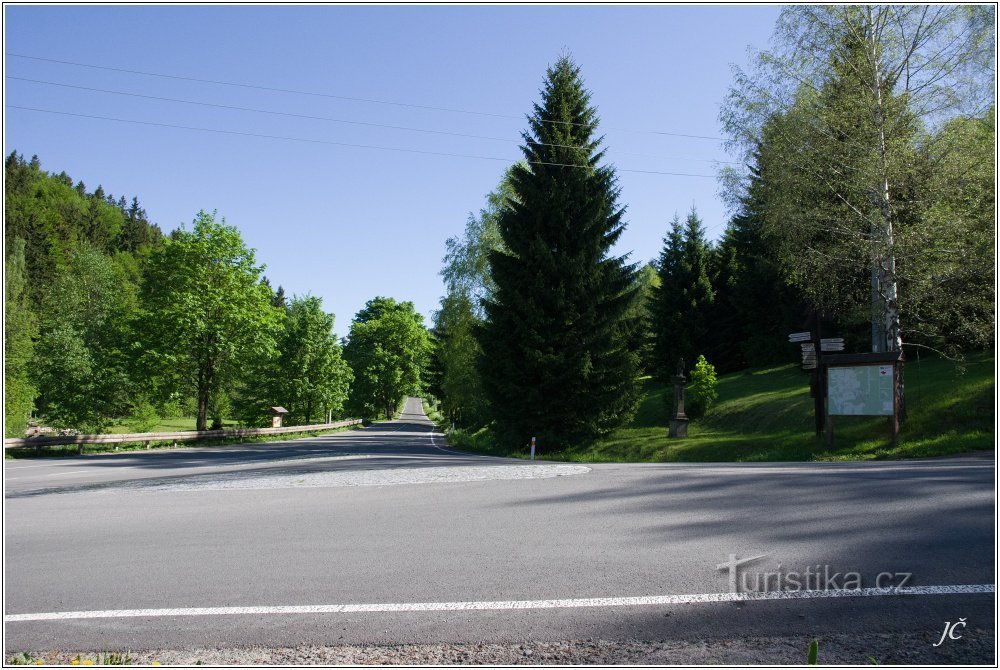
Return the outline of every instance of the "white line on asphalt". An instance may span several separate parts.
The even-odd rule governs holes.
[[[878,588],[730,593],[717,593],[628,597],[514,601],[485,601],[322,605],[282,606],[217,607],[84,611],[15,614],[4,616],[4,623],[84,619],[190,616],[215,616],[238,615],[369,613],[429,612],[446,611],[548,609],[672,605],[822,598],[975,594],[995,593],[995,584],[974,584],[892,588]]]
[[[4,471],[11,471],[44,467],[59,467],[67,465],[68,461],[60,459],[59,462],[35,465],[14,465],[6,462],[3,467]]]
[[[432,427],[430,434],[432,446],[437,449],[445,453],[463,456],[469,456],[469,454],[449,450],[444,448],[437,445],[435,439],[435,429],[436,428]]]
[[[94,472],[91,470],[77,470],[79,471],[60,472],[62,473],[48,474],[30,475],[22,477],[10,477],[6,478],[6,481],[10,481],[26,479],[35,479],[55,477],[59,477],[73,474],[88,473]]]

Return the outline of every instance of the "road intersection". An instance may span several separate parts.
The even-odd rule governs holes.
[[[5,462],[5,651],[49,649],[134,649],[583,639],[644,640],[751,635],[940,631],[943,622],[964,617],[972,627],[994,628],[994,459],[987,457],[871,463],[736,464],[568,464],[493,458],[451,451],[423,414],[418,399],[410,399],[400,419],[359,430],[288,442]],[[827,583],[794,589],[788,576],[825,572]],[[744,566],[733,594],[727,560],[762,556]],[[844,576],[857,574],[862,592],[844,593]],[[906,573],[910,590],[892,591]]]

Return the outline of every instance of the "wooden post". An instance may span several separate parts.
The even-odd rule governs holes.
[[[810,328],[814,350],[816,367],[813,373],[814,386],[815,390],[814,397],[815,429],[817,438],[822,435],[826,426],[826,400],[825,378],[821,356],[821,316],[818,311],[812,310],[812,327]]]
[[[889,434],[892,438],[892,446],[896,446],[896,440],[899,436],[900,408],[900,396],[899,392],[902,361],[895,361],[892,365],[892,416],[889,417]]]

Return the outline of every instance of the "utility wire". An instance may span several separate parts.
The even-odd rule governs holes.
[[[500,118],[523,120],[521,116],[479,111],[475,111],[410,103],[355,97],[312,91],[279,88],[260,85],[199,78],[136,70],[27,55],[7,52],[6,56],[65,65],[177,80],[292,94],[336,99],[444,112]],[[630,130],[629,132],[709,140],[724,141],[726,138],[660,131],[640,131]],[[544,119],[539,119],[545,123],[584,126],[590,125],[585,123]]]
[[[241,136],[348,147],[451,157],[455,157],[515,163],[520,162],[514,159],[403,148],[349,143],[309,138],[303,138],[188,126],[84,114],[14,105],[8,105],[8,108],[52,114],[158,127]],[[625,172],[671,176],[709,178],[716,179],[715,175],[615,168],[619,172]],[[590,165],[569,164],[539,161],[525,161],[531,164],[539,165],[593,169]]]
[[[323,121],[346,124],[452,136],[520,144],[517,140],[431,129],[427,129],[359,121],[238,106],[158,96],[99,88],[13,76],[8,76],[6,79],[101,93],[215,108]],[[676,160],[690,162],[701,162],[725,164],[737,164],[730,161],[711,159],[680,158],[630,152],[614,152],[619,154],[667,160]],[[545,143],[536,143],[542,146],[562,148],[584,148],[576,145]]]

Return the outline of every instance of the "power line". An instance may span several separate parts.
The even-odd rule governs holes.
[[[36,108],[8,104],[8,108],[67,116],[159,127],[250,137],[358,148],[450,157],[454,157],[515,163],[520,161],[514,159],[403,148],[349,143],[311,138],[303,138],[188,126],[102,116]],[[619,172],[624,172],[673,176],[708,178],[714,179],[715,175],[696,174],[634,169],[614,168]],[[588,165],[558,163],[539,161],[526,161],[530,164],[591,169]]]
[[[14,76],[8,76],[6,79],[101,93],[215,108],[222,109],[274,115],[347,124],[425,133],[519,144],[518,140],[431,129],[419,128],[350,120],[328,117],[254,108],[167,97],[113,90]],[[679,158],[632,152],[615,152],[622,155],[638,156],[666,160],[728,164],[736,164],[730,161],[710,159]],[[561,148],[583,148],[576,145],[571,145],[548,143],[537,143],[540,145]]]
[[[523,120],[522,116],[459,109],[393,101],[348,96],[312,91],[289,89],[253,84],[208,79],[136,70],[42,57],[23,54],[7,53],[6,56],[72,66],[177,80],[292,94],[327,98],[445,112],[499,118]],[[629,130],[628,132],[721,141],[727,138],[660,131],[643,131]],[[589,124],[567,121],[539,119],[546,123],[580,126],[588,126]]]

